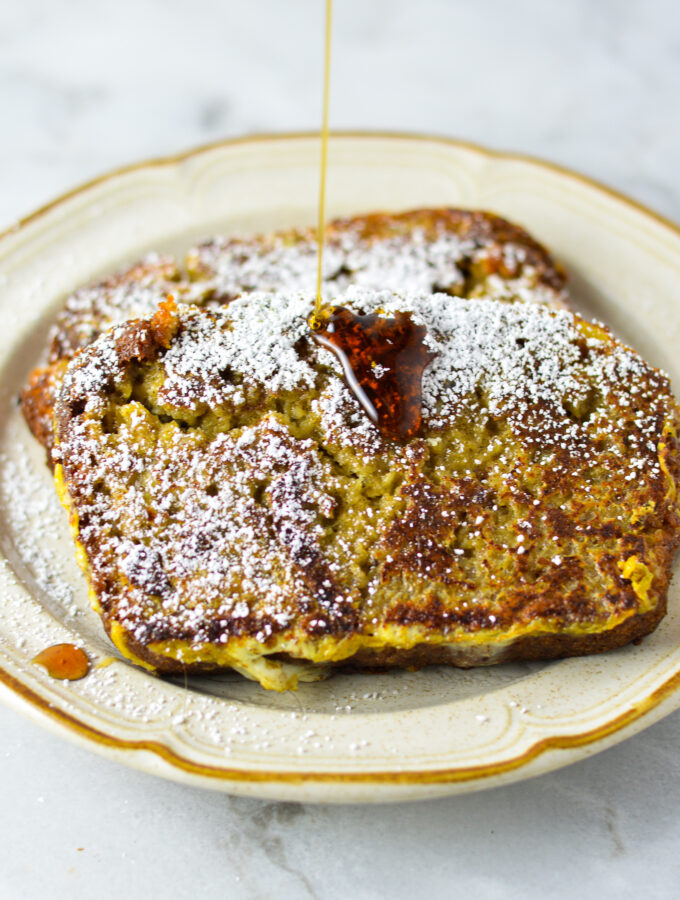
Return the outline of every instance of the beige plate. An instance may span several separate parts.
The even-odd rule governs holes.
[[[471,791],[532,776],[575,761],[629,736],[680,705],[680,607],[677,586],[671,591],[670,613],[657,632],[640,645],[602,656],[542,664],[511,665],[465,672],[441,668],[376,676],[342,675],[323,683],[303,685],[297,694],[276,695],[233,675],[180,682],[159,680],[117,658],[74,684],[54,681],[30,661],[41,648],[60,641],[80,641],[95,664],[109,661],[113,652],[95,615],[88,610],[83,580],[76,569],[65,517],[57,503],[40,450],[30,438],[15,406],[16,393],[38,358],[50,320],[65,292],[151,248],[176,251],[213,232],[247,231],[314,222],[318,175],[318,139],[306,135],[258,138],[224,143],[177,157],[132,167],[84,186],[29,217],[0,238],[0,545],[0,697],[44,724],[119,761],[176,780],[237,793],[309,801],[388,801]],[[440,139],[350,134],[333,137],[330,156],[329,215],[445,204],[491,209],[521,223],[549,246],[568,268],[577,307],[602,319],[680,384],[680,234],[677,228],[621,197],[574,174],[541,163]]]

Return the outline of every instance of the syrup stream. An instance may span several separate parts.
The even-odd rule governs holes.
[[[324,306],[322,295],[323,259],[326,231],[326,190],[332,15],[332,0],[326,0],[325,17],[325,52],[317,242],[317,276],[315,309],[307,322],[317,342],[334,353],[341,364],[346,383],[359,402],[368,417],[384,436],[401,443],[418,435],[422,425],[422,373],[433,357],[424,344],[425,328],[414,324],[408,314],[399,313],[393,318],[374,315],[359,315],[341,306]]]
[[[325,58],[324,71],[323,114],[321,136],[321,154],[317,239],[318,243],[317,260],[317,277],[316,300],[314,318],[318,319],[322,309],[322,291],[323,253],[325,238],[325,212],[327,157],[328,133],[329,90],[330,82],[331,35],[332,27],[332,0],[326,0],[325,25]]]

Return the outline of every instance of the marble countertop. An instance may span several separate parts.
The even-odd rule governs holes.
[[[483,900],[522,898],[677,897],[680,873],[680,712],[619,746],[562,771],[506,788],[440,801],[388,807],[323,807],[240,799],[183,787],[128,770],[58,739],[6,709],[0,707],[0,896],[4,898],[78,897],[363,898],[470,895]],[[339,0],[336,11],[331,127],[436,132],[551,159],[600,179],[680,222],[678,85],[680,81],[680,8],[674,0],[574,0],[569,4],[548,0],[480,0],[474,4],[441,0]],[[0,4],[0,229],[71,186],[115,166],[228,136],[263,131],[316,129],[320,118],[322,0],[258,0],[247,5],[228,0],[61,0]]]

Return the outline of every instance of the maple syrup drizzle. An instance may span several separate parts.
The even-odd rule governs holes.
[[[422,377],[424,370],[434,356],[424,344],[426,326],[414,324],[409,313],[397,312],[393,318],[376,314],[360,315],[340,306],[325,311],[314,332],[314,337],[320,344],[334,352],[341,363],[347,385],[352,390],[366,413],[383,435],[399,443],[405,442],[418,435],[422,425]]]
[[[317,273],[316,300],[314,318],[318,318],[322,310],[322,289],[323,255],[325,240],[325,212],[328,130],[329,91],[330,81],[331,36],[332,28],[332,0],[326,0],[325,25],[324,91],[323,96],[323,114],[321,134],[320,178],[317,239],[318,243],[317,256]]]
[[[51,677],[63,680],[78,680],[82,678],[88,673],[90,666],[88,658],[83,650],[70,643],[62,643],[48,647],[36,655],[31,662],[43,666]]]
[[[397,442],[405,442],[418,434],[422,424],[422,374],[433,356],[424,344],[426,328],[413,323],[409,314],[399,312],[392,318],[376,315],[358,315],[343,307],[324,306],[322,297],[323,257],[326,230],[325,215],[332,18],[332,0],[326,0],[324,77],[317,242],[317,276],[315,308],[309,319],[309,325],[317,341],[336,355],[342,366],[346,383],[355,395],[366,413],[383,435]]]

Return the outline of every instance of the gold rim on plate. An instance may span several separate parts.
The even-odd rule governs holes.
[[[196,763],[157,740],[130,740],[109,735],[52,704],[0,666],[0,682],[41,714],[71,733],[103,748],[125,751],[149,751],[175,769],[193,776],[224,782],[320,783],[418,785],[448,784],[486,779],[516,770],[552,750],[584,747],[611,736],[651,711],[680,687],[680,672],[676,672],[641,701],[602,725],[578,734],[543,737],[520,754],[498,763],[447,767],[423,770],[340,772],[275,770],[262,771]],[[395,140],[436,143],[471,151],[486,158],[528,163],[593,188],[651,219],[680,237],[680,227],[658,213],[595,180],[558,165],[526,155],[492,150],[473,143],[440,136],[394,132],[338,131],[331,134],[332,139]],[[209,143],[180,153],[124,166],[90,180],[54,199],[0,233],[0,241],[19,232],[59,206],[93,188],[118,177],[144,169],[175,165],[205,153],[234,145],[278,141],[315,139],[319,136],[311,131],[241,137]]]

